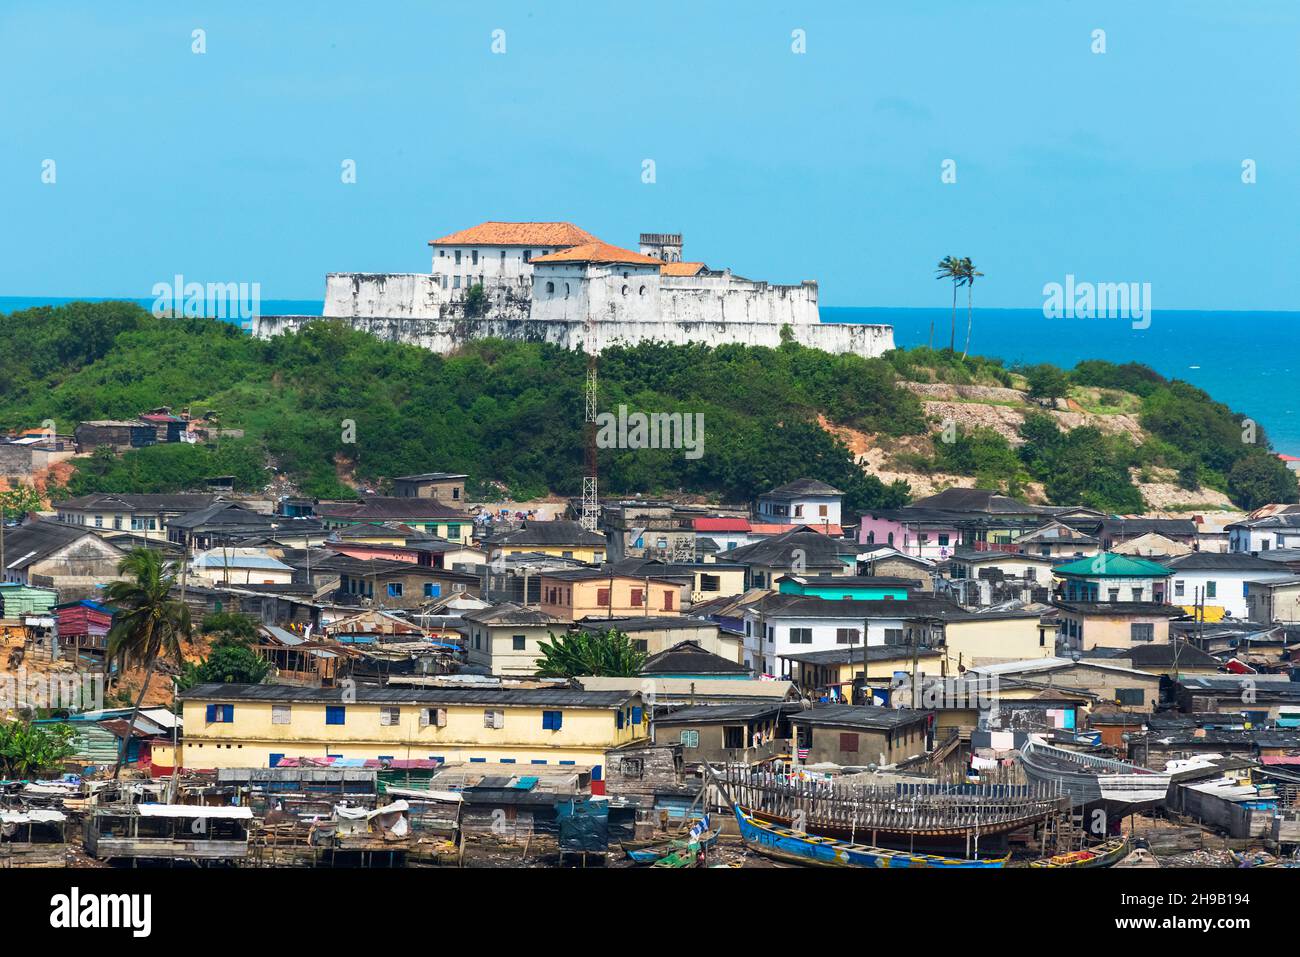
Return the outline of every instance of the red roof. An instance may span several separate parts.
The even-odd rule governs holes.
[[[595,241],[531,259],[533,265],[573,262],[601,263],[643,265],[663,267],[661,260],[599,241]]]
[[[749,520],[742,518],[714,517],[700,517],[693,519],[693,527],[695,531],[722,532],[748,532],[750,528]]]
[[[807,524],[803,525],[775,523],[752,523],[749,530],[754,534],[763,535],[775,535],[782,534],[801,527],[829,535],[842,536],[843,532],[842,526],[837,524]]]
[[[597,238],[579,227],[567,222],[504,222],[488,221],[429,242],[429,245],[468,245],[566,247],[596,242]]]

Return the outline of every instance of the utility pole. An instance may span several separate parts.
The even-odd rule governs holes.
[[[869,622],[869,618],[864,618],[862,634],[863,650],[862,660],[863,666],[862,691],[862,703],[865,705],[870,704],[867,694],[868,659],[867,642]]]

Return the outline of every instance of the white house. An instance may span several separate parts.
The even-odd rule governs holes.
[[[759,495],[757,503],[757,517],[760,522],[812,525],[840,525],[843,492],[815,479],[801,478]]]
[[[1234,523],[1227,526],[1229,552],[1252,553],[1272,549],[1300,547],[1300,513],[1287,512]]]
[[[228,548],[212,548],[195,556],[191,563],[191,572],[198,577],[213,583],[244,584],[290,584],[293,579],[293,568],[273,557],[267,551],[259,548],[232,547]]]
[[[433,250],[431,272],[436,285],[446,291],[465,290],[476,284],[520,284],[530,287],[533,274],[532,260],[561,250],[597,241],[595,236],[568,222],[486,222],[429,242]]]
[[[1286,580],[1295,576],[1285,566],[1243,553],[1223,553],[1194,552],[1164,562],[1171,572],[1169,600],[1172,604],[1190,607],[1195,603],[1200,589],[1206,608],[1222,608],[1227,617],[1244,620],[1249,617],[1248,597],[1250,590],[1249,582],[1269,582]]]
[[[905,645],[914,639],[923,641],[924,635],[913,634],[914,622],[929,615],[961,615],[964,611],[952,602],[922,598],[903,600],[832,600],[792,595],[774,594],[744,607],[744,663],[759,672],[789,677],[791,667],[786,655],[862,646],[864,628],[868,647],[892,644]]]

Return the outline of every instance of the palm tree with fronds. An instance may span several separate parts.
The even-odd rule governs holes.
[[[537,660],[537,675],[545,677],[609,676],[635,677],[646,660],[646,653],[638,650],[626,633],[611,628],[602,632],[575,631],[558,636],[549,632],[550,641],[538,644],[543,656]]]
[[[968,322],[966,342],[962,357],[964,361],[969,351],[973,322],[973,286],[976,279],[985,276],[975,268],[972,261],[969,257],[965,257],[960,261],[963,277],[963,281],[968,291]]]
[[[952,322],[950,340],[950,352],[955,352],[955,330],[957,299],[957,289],[963,284],[964,280],[961,260],[953,256],[947,256],[938,263],[936,279],[949,279],[953,284]],[[931,348],[933,348],[933,320],[931,326]]]
[[[107,640],[106,658],[117,661],[120,669],[133,665],[144,665],[146,669],[144,679],[135,701],[130,720],[120,746],[113,779],[118,780],[133,730],[157,663],[165,658],[181,666],[181,641],[189,638],[191,624],[188,605],[169,596],[176,579],[174,566],[165,562],[160,552],[145,548],[137,548],[128,553],[119,564],[118,573],[124,578],[107,585],[106,600],[117,609]]]

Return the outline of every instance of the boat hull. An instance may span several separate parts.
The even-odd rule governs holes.
[[[1000,868],[1005,866],[1007,858],[976,860],[910,853],[863,845],[808,834],[758,820],[750,811],[737,805],[734,810],[742,838],[747,846],[764,855],[775,859],[807,866],[870,868]]]
[[[1131,848],[1128,838],[1107,841],[1097,847],[1074,853],[1059,855],[1030,863],[1030,867],[1057,869],[1081,869],[1104,868],[1113,866],[1127,856]]]

